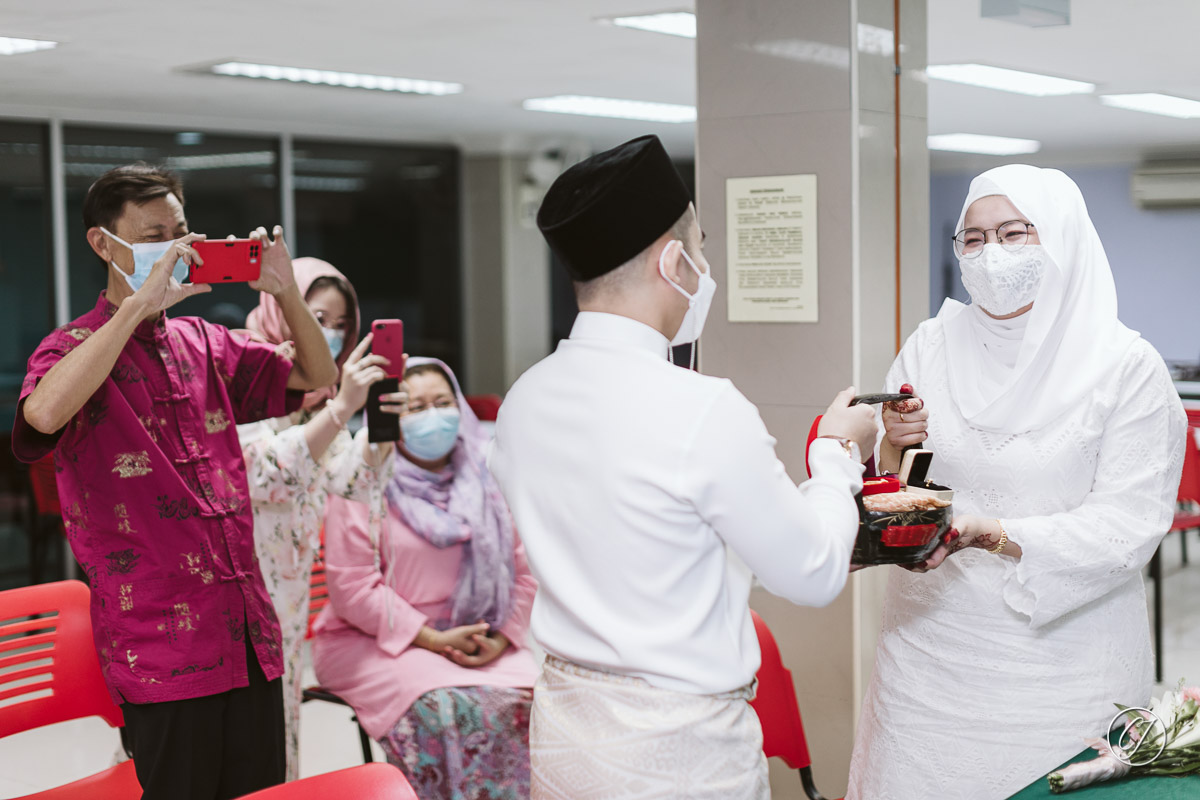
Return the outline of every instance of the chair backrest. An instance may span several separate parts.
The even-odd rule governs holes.
[[[24,731],[72,719],[99,716],[115,728],[123,725],[123,716],[104,684],[93,640],[89,607],[90,591],[84,583],[72,580],[24,587],[0,592],[0,738]]]
[[[763,751],[768,758],[778,756],[792,769],[802,769],[811,765],[811,758],[808,749],[791,673],[783,664],[777,644],[770,630],[758,614],[751,609],[752,616],[763,659],[757,674],[758,684],[756,697],[751,704],[759,716],[763,732]]]
[[[57,486],[54,457],[52,452],[29,466],[29,476],[36,513],[56,516],[61,515],[61,506]]]
[[[1178,495],[1178,500],[1187,502],[1200,503],[1200,449],[1197,444],[1195,427],[1189,427],[1187,436],[1185,454]]]
[[[476,395],[466,396],[467,403],[481,422],[494,422],[497,418],[502,399],[499,395],[490,394],[486,395]]]
[[[322,525],[319,536],[319,545],[315,555],[310,580],[310,591],[308,617],[308,621],[305,638],[310,640],[313,635],[313,625],[322,610],[329,602],[329,595],[327,583],[325,561],[325,545],[324,528]]]
[[[376,762],[318,775],[258,791],[244,796],[241,800],[326,800],[330,798],[352,798],[356,800],[419,800],[417,796],[400,770],[390,764]]]

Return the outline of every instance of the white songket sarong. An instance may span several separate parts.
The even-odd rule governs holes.
[[[698,800],[766,800],[770,795],[760,722],[748,702],[753,698],[753,685],[718,695],[695,695],[658,688],[641,679],[592,670],[548,655],[535,689],[530,731],[533,800],[643,800],[674,798]]]

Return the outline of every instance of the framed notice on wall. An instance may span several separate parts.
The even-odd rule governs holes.
[[[818,322],[817,203],[817,176],[810,174],[726,179],[728,294],[728,319],[732,322]]]

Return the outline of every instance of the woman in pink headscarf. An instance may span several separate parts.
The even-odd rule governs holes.
[[[254,536],[261,569],[282,629],[285,670],[285,718],[287,730],[287,780],[298,778],[298,734],[301,697],[301,647],[307,627],[311,571],[326,502],[330,493],[368,503],[390,476],[392,447],[368,445],[365,430],[354,440],[345,429],[347,421],[365,403],[370,385],[385,377],[386,358],[364,354],[370,344],[370,334],[358,343],[360,320],[355,291],[344,275],[328,263],[311,257],[293,260],[297,284],[323,330],[341,374],[340,384],[308,393],[300,410],[288,416],[238,427],[247,469],[255,523]],[[265,293],[246,321],[250,334],[289,349],[291,335],[275,298]],[[385,403],[402,402],[404,394],[384,395]],[[400,407],[387,405],[396,414]]]

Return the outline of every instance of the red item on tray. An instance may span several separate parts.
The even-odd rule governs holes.
[[[897,492],[903,488],[898,476],[892,474],[888,474],[883,476],[873,477],[867,477],[863,479],[863,486],[862,493],[864,496],[884,493]]]
[[[896,526],[889,526],[884,529],[881,535],[881,541],[884,546],[891,547],[901,547],[922,546],[929,543],[938,530],[938,524],[924,524],[922,525]]]

